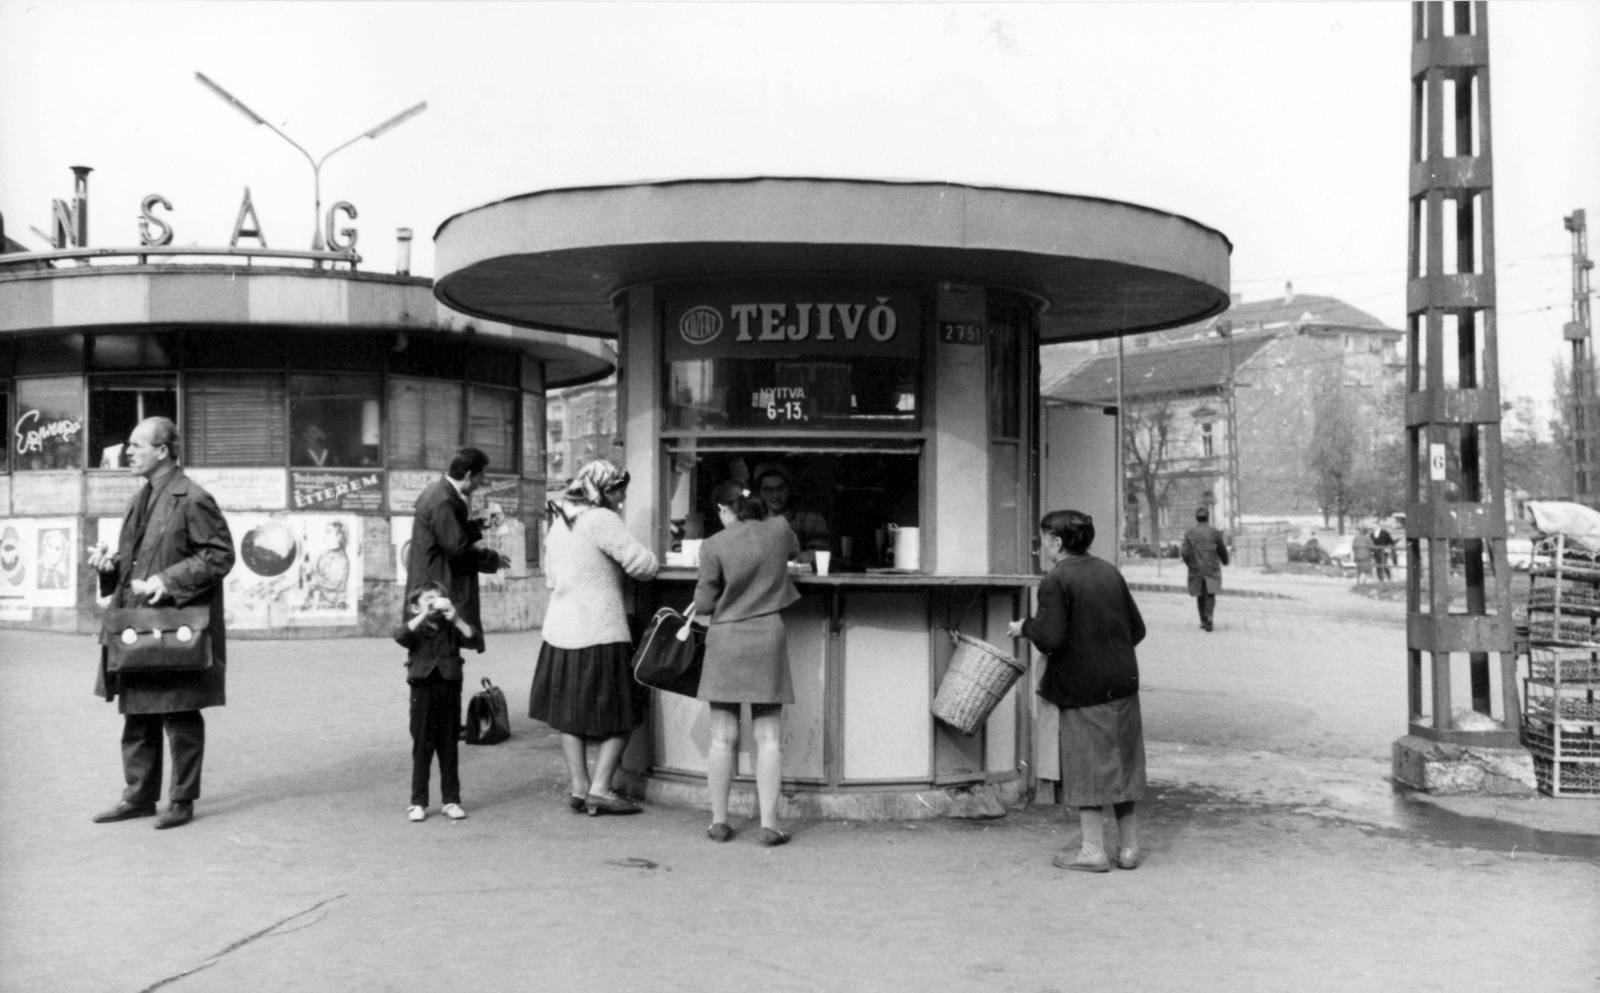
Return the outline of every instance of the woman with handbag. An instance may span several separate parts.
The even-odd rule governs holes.
[[[611,781],[631,732],[644,721],[649,695],[634,680],[631,669],[632,643],[623,597],[623,575],[644,581],[656,576],[657,558],[627,530],[617,512],[625,496],[630,476],[624,470],[604,460],[588,463],[573,479],[559,504],[549,504],[552,517],[544,558],[547,586],[553,591],[543,625],[543,640],[530,694],[529,715],[561,732],[563,751],[570,776],[569,808],[577,814],[636,814],[642,808],[613,791]],[[597,744],[592,776],[589,767],[590,743]]]
[[[1052,567],[1039,586],[1037,614],[1008,626],[1011,637],[1026,637],[1048,658],[1038,694],[1060,709],[1060,776],[1064,807],[1078,807],[1082,836],[1079,853],[1058,855],[1052,864],[1063,869],[1108,873],[1113,865],[1132,870],[1140,864],[1134,808],[1147,787],[1135,648],[1147,630],[1122,574],[1112,564],[1087,554],[1095,535],[1092,517],[1076,510],[1049,512],[1040,522],[1040,564]],[[1113,804],[1120,843],[1115,858],[1108,858],[1104,845],[1103,805]]]
[[[791,837],[776,824],[781,775],[781,714],[783,704],[795,702],[788,660],[786,631],[780,612],[800,598],[787,572],[787,563],[800,554],[798,540],[785,519],[768,515],[765,503],[737,481],[727,481],[712,492],[724,529],[702,544],[694,608],[701,617],[709,617],[705,655],[697,698],[709,702],[711,739],[708,761],[708,782],[712,820],[707,836],[718,842],[728,841],[734,833],[728,822],[729,797],[735,768],[741,704],[751,705],[756,756],[756,781],[761,828],[759,839],[764,846],[784,845]]]

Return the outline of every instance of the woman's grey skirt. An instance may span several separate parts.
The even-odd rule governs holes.
[[[1060,713],[1059,746],[1063,804],[1070,807],[1090,807],[1141,799],[1146,791],[1146,766],[1139,696],[1135,694],[1113,701],[1084,708],[1063,708]]]
[[[780,613],[776,612],[742,620],[710,624],[707,632],[705,656],[697,698],[705,701],[733,703],[790,704],[795,700],[788,659],[786,630]]]

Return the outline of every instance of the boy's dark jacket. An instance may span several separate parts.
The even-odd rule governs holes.
[[[454,625],[435,615],[426,619],[413,631],[406,622],[399,623],[394,632],[394,640],[408,649],[407,678],[413,680],[425,678],[436,669],[446,681],[462,681],[464,661],[460,650],[465,638]]]

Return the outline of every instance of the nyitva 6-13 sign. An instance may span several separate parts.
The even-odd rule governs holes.
[[[763,285],[687,292],[667,299],[663,311],[663,354],[668,361],[711,358],[769,358],[800,355],[868,356],[914,358],[921,352],[921,298],[916,292],[895,288],[800,285]]]

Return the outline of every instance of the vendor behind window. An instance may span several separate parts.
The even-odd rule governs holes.
[[[811,562],[815,559],[814,551],[831,549],[831,534],[828,523],[820,513],[792,502],[792,475],[786,467],[777,463],[765,463],[757,466],[752,476],[758,493],[771,515],[784,517],[794,532],[802,550],[800,561]]]

